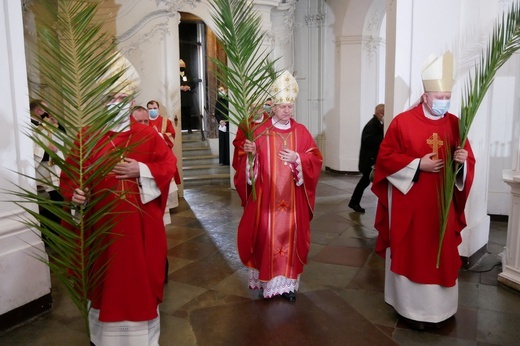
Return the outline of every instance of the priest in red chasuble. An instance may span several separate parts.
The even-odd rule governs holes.
[[[469,142],[463,148],[459,148],[459,118],[448,112],[453,84],[453,57],[449,51],[444,54],[428,63],[422,73],[424,92],[418,105],[396,116],[391,123],[381,145],[376,162],[375,175],[372,189],[378,198],[375,226],[379,233],[376,245],[376,252],[386,259],[385,286],[385,302],[393,306],[399,315],[414,328],[422,329],[432,326],[437,327],[457,312],[458,294],[457,280],[461,262],[457,248],[461,241],[461,231],[466,225],[464,209],[473,180],[475,161]],[[444,170],[453,167],[445,167],[449,154],[460,166],[456,176],[453,200],[450,210],[439,264],[437,268],[437,254],[439,249],[440,227],[440,206],[439,197],[441,182],[444,178]]]
[[[167,245],[163,217],[169,186],[175,172],[176,158],[154,128],[135,122],[130,123],[129,105],[121,106],[121,101],[134,94],[139,79],[137,73],[126,59],[121,54],[118,62],[110,73],[115,74],[119,69],[125,69],[123,89],[108,102],[107,107],[120,107],[118,121],[105,136],[97,140],[96,149],[83,165],[85,175],[94,161],[101,160],[115,150],[124,148],[122,159],[112,170],[82,190],[78,188],[78,178],[61,172],[60,190],[65,199],[81,205],[89,202],[88,195],[93,196],[106,193],[105,198],[96,204],[94,213],[106,214],[95,224],[114,223],[110,236],[112,241],[102,253],[94,266],[97,270],[104,271],[101,282],[88,293],[92,308],[89,313],[91,344],[97,346],[124,345],[135,346],[158,345],[160,330],[159,304],[162,300],[164,283]],[[78,165],[77,150],[72,150],[67,160],[69,165]],[[118,201],[108,214],[104,207],[114,200]],[[78,140],[88,140],[78,135]]]
[[[236,171],[235,182],[242,201],[245,201],[244,213],[238,227],[237,244],[241,261],[250,269],[249,288],[260,290],[263,297],[270,298],[279,294],[290,301],[295,301],[300,276],[307,261],[310,243],[310,222],[313,216],[316,188],[322,165],[322,156],[312,136],[304,125],[298,123],[292,118],[294,105],[298,90],[297,82],[289,72],[285,71],[273,84],[271,92],[274,101],[273,116],[254,130],[254,141],[245,140],[242,145],[236,145],[233,163]],[[246,187],[255,182],[256,200],[251,193],[251,188]],[[252,171],[249,165],[248,152],[253,154]]]

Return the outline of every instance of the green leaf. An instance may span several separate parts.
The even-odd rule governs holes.
[[[220,41],[229,62],[226,64],[216,59],[211,59],[217,68],[214,73],[219,82],[228,89],[228,120],[244,131],[247,139],[253,140],[253,134],[256,127],[250,120],[250,115],[256,113],[269,95],[269,88],[280,72],[275,69],[275,60],[269,59],[272,50],[263,45],[267,41],[266,36],[261,27],[261,19],[258,13],[254,10],[252,2],[247,0],[210,0],[211,14],[216,26],[216,37]],[[256,199],[255,183],[253,178],[252,185],[253,199]],[[249,153],[250,163],[253,159]]]
[[[509,59],[512,55],[520,49],[520,4],[514,2],[510,8],[495,25],[488,46],[483,52],[473,74],[469,76],[468,80],[463,87],[463,94],[461,110],[460,114],[461,118],[459,123],[460,147],[464,147],[466,141],[472,124],[478,110],[486,94],[493,82],[497,72]],[[453,169],[445,169],[444,185],[441,187],[440,200],[441,217],[440,228],[440,239],[437,260],[437,267],[439,267],[442,248],[442,243],[446,229],[449,210],[453,196],[455,173],[458,169],[458,165],[454,163],[451,157],[447,162],[446,167],[453,167]]]
[[[46,86],[37,96],[49,104],[44,109],[66,128],[66,133],[48,123],[26,129],[25,134],[30,137],[36,146],[46,149],[54,166],[44,167],[52,179],[33,177],[21,174],[26,182],[30,178],[35,185],[48,186],[58,191],[57,181],[59,177],[54,168],[58,166],[65,175],[78,178],[74,183],[78,188],[90,186],[113,168],[125,152],[132,149],[132,145],[125,149],[115,150],[107,156],[98,155],[100,149],[96,145],[100,139],[109,135],[114,118],[118,119],[119,109],[108,110],[104,105],[108,95],[114,94],[121,90],[125,81],[121,81],[124,70],[108,78],[102,78],[114,63],[117,51],[113,38],[102,30],[102,24],[95,20],[100,1],[80,0],[44,0],[32,3],[32,10],[38,13],[37,28],[37,63],[35,67],[39,72],[42,83]],[[86,206],[79,206],[69,201],[53,201],[37,193],[33,188],[18,186],[9,193],[13,201],[24,211],[26,216],[19,221],[45,238],[46,250],[35,248],[34,257],[48,265],[52,273],[64,287],[83,317],[87,335],[90,336],[88,294],[101,283],[105,272],[110,264],[110,260],[94,271],[94,263],[115,238],[111,232],[113,220],[121,215],[113,212],[118,199],[106,204],[106,197],[111,191],[91,195]],[[67,161],[49,149],[53,146],[57,147],[66,156],[74,152],[75,161]],[[61,219],[63,223],[58,223],[38,212],[35,206],[48,211]],[[128,97],[121,106],[127,105],[132,97]],[[100,225],[99,221],[108,217],[108,221]],[[102,200],[104,208],[98,207]]]

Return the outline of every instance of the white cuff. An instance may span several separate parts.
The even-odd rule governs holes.
[[[408,193],[414,183],[413,179],[416,173],[420,163],[420,159],[418,158],[411,161],[408,165],[392,175],[387,177],[387,180],[396,188],[404,194]]]
[[[155,199],[161,195],[161,192],[156,183],[147,165],[143,164],[145,163],[138,162],[139,166],[140,176],[137,180],[138,182],[140,192],[141,202],[145,204]]]

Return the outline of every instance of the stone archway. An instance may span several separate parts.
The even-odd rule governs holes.
[[[327,156],[325,165],[332,170],[346,172],[357,172],[358,157],[360,142],[360,136],[362,128],[372,115],[375,105],[384,101],[383,97],[385,49],[385,31],[382,25],[385,21],[386,5],[384,0],[365,1],[351,1],[347,2],[339,1],[327,1],[335,18],[334,29],[336,36],[334,37],[335,51],[334,69],[332,73],[328,72],[330,80],[334,80],[334,108],[327,113],[325,117],[327,138]]]

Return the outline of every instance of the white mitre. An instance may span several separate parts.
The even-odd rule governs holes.
[[[454,78],[454,62],[452,53],[450,51],[446,51],[441,57],[435,57],[431,56],[423,70],[421,75],[425,92],[451,92],[455,81]]]
[[[117,94],[133,95],[137,92],[140,82],[140,77],[136,70],[129,60],[124,57],[120,52],[116,52],[110,67],[100,80],[104,81],[109,78],[114,76],[119,73],[122,73],[117,81],[107,91],[108,94],[114,92]]]

